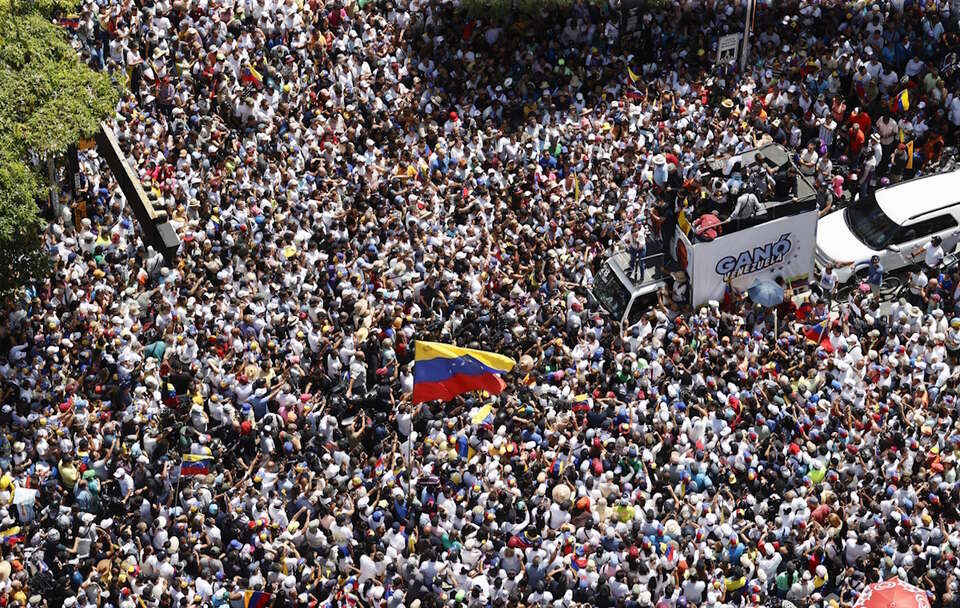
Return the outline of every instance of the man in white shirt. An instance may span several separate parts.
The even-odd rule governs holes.
[[[942,245],[942,240],[940,236],[933,236],[922,249],[924,254],[924,263],[926,268],[936,272],[945,255]],[[914,255],[920,252],[919,248],[914,251]]]
[[[960,127],[960,95],[954,94],[946,105],[948,109],[948,119],[953,126]]]
[[[814,143],[810,142],[805,150],[800,154],[799,159],[800,169],[801,173],[807,176],[812,176],[815,172],[819,156]]]
[[[764,209],[755,194],[751,192],[746,192],[737,199],[735,207],[728,219],[743,219],[750,218],[763,213]]]

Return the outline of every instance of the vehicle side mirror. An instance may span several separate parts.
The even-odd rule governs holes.
[[[886,249],[891,252],[898,253],[902,250],[901,249],[898,245],[892,244],[886,247]]]

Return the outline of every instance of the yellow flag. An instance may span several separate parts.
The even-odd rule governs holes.
[[[636,83],[640,78],[638,75],[633,72],[629,66],[627,67],[628,77],[631,83]]]
[[[472,416],[471,421],[474,424],[479,424],[483,422],[490,414],[492,410],[492,404],[487,404],[482,407],[478,409],[476,413]]]
[[[913,169],[914,151],[914,141],[912,140],[906,144],[906,149],[908,157],[906,165],[906,169]]]

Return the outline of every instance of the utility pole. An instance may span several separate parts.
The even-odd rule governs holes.
[[[740,64],[741,77],[745,72],[750,48],[750,39],[754,22],[756,6],[756,0],[746,0],[745,22],[743,40]]]

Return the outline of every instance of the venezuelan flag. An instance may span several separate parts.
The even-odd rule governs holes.
[[[241,70],[241,84],[254,84],[258,87],[262,85],[263,77],[252,65],[249,64]]]
[[[509,372],[516,363],[513,359],[499,354],[440,343],[426,342],[417,340],[415,349],[413,404],[434,400],[448,401],[465,392],[481,390],[498,395],[506,386],[499,374]]]
[[[271,600],[271,594],[266,592],[248,590],[244,592],[243,604],[244,608],[264,608],[270,604]]]
[[[640,80],[639,75],[635,74],[629,66],[627,66],[627,71],[628,79],[631,84],[634,84]]]
[[[207,455],[193,454],[183,454],[180,473],[185,477],[198,476],[205,476],[209,474],[212,457]]]
[[[572,410],[575,412],[580,412],[589,411],[592,407],[593,402],[589,395],[585,393],[574,396]]]
[[[21,530],[19,526],[15,526],[0,532],[0,543],[5,544],[16,544],[22,540]]]
[[[822,322],[815,325],[806,326],[803,331],[806,338],[828,352],[833,352],[833,348],[830,340],[829,329],[824,326]]]
[[[62,27],[72,30],[77,30],[80,25],[80,19],[78,14],[69,14],[65,16],[58,19],[58,24]]]

